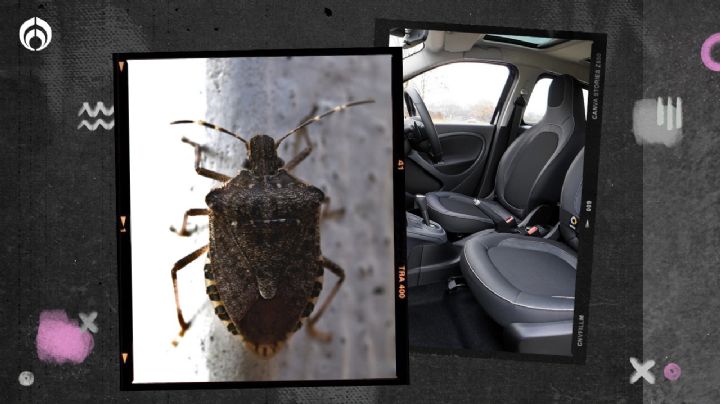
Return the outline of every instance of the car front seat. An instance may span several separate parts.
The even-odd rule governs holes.
[[[568,354],[571,343],[575,290],[579,223],[582,195],[581,196],[584,149],[577,156],[570,166],[564,181],[560,203],[559,241],[510,233],[499,233],[489,229],[472,236],[465,242],[460,261],[461,270],[470,289],[476,299],[490,316],[513,335],[515,340],[531,341],[536,344],[540,341],[545,345],[539,353],[551,353]],[[525,351],[534,351],[528,347]]]
[[[574,78],[566,74],[554,78],[548,93],[548,107],[544,117],[536,124],[520,135],[507,149],[500,160],[495,180],[494,198],[478,199],[454,192],[431,192],[426,195],[430,218],[441,225],[448,233],[472,233],[501,225],[511,217],[518,223],[536,207],[546,203],[556,204],[559,198],[563,178],[572,160],[584,145],[585,134],[584,102],[581,88]]]

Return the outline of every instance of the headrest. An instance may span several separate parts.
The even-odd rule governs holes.
[[[579,122],[584,121],[584,104],[582,90],[578,82],[571,75],[561,75],[554,78],[549,90],[547,103],[548,108],[544,120],[551,122],[558,119],[562,121],[569,115],[578,119],[582,118]]]

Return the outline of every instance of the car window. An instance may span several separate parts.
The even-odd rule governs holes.
[[[548,77],[543,77],[537,81],[533,89],[523,115],[523,121],[525,124],[532,125],[540,121],[545,114],[547,107],[547,101],[550,84],[552,83],[552,78]],[[588,89],[582,89],[584,100],[584,109],[585,115],[587,115]]]
[[[436,67],[409,80],[404,83],[405,88],[414,87],[419,93],[423,100],[434,123],[449,123],[484,124],[491,123],[494,113],[502,94],[510,73],[508,67],[494,64],[477,62],[458,62]],[[407,118],[407,107],[405,113]]]

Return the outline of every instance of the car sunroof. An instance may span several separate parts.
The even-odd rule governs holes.
[[[485,40],[508,43],[535,48],[546,48],[566,41],[565,39],[549,38],[545,37],[527,36],[505,35],[497,35],[489,34],[484,37]]]

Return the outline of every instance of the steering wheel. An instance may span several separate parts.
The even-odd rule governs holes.
[[[405,102],[410,116],[419,116],[424,126],[424,131],[431,145],[431,158],[436,162],[440,161],[442,157],[442,150],[438,134],[426,107],[418,92],[415,88],[410,87],[404,91]]]

